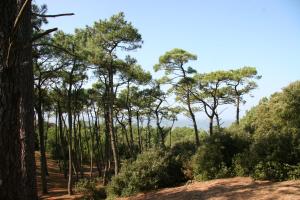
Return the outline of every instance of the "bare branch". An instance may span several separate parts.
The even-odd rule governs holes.
[[[47,18],[51,17],[52,18],[64,16],[71,16],[76,14],[72,13],[67,13],[52,15],[46,15],[35,13],[31,13],[34,15],[38,17],[43,17]]]
[[[37,40],[50,33],[58,30],[58,28],[51,28],[53,29],[49,29],[44,32],[41,33],[36,35],[36,36],[32,38],[31,42],[33,42]]]

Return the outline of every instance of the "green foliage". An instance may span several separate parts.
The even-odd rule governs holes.
[[[192,169],[191,162],[191,157],[195,154],[196,150],[196,146],[194,142],[187,141],[183,142],[177,143],[170,149],[169,157],[171,162],[170,166],[173,170],[169,173],[174,181],[174,183],[179,183],[188,180],[193,179]]]
[[[200,181],[226,177],[229,175],[227,171],[227,168],[224,163],[223,160],[224,159],[222,154],[221,149],[218,145],[214,144],[210,144],[212,145],[205,145],[199,148],[194,157],[193,158],[193,172],[195,179]]]
[[[236,174],[250,174],[255,178],[260,179],[283,180],[298,177],[298,168],[297,168],[300,157],[300,130],[299,126],[300,122],[295,113],[299,113],[300,92],[300,81],[292,83],[281,92],[273,94],[269,99],[264,99],[260,101],[259,105],[250,110],[245,117],[241,121],[239,131],[245,131],[251,138],[251,143],[246,155],[234,158],[234,167]]]
[[[195,140],[194,131],[192,128],[186,127],[175,127],[172,131],[171,137],[171,141],[172,145],[175,145],[176,143],[187,142],[189,141],[192,142]],[[166,138],[165,145],[168,146],[169,146],[170,142],[170,135],[168,134]]]
[[[81,179],[75,183],[75,191],[78,193],[83,194],[83,200],[92,200],[97,199],[96,185],[96,181],[95,180],[87,179]]]
[[[254,171],[252,177],[256,179],[265,180],[282,181],[288,178],[288,173],[290,170],[290,166],[287,164],[277,162],[273,161],[269,161],[267,162],[260,162],[255,166]]]
[[[107,189],[108,194],[111,198],[115,196],[126,196],[142,191],[154,189],[168,185],[171,178],[167,175],[168,169],[168,164],[167,157],[163,151],[154,149],[143,153],[138,156],[136,160],[132,162],[126,161],[122,164],[121,172],[118,175],[113,177]]]
[[[137,156],[136,160],[131,162],[127,160],[122,165],[121,171],[118,175],[113,177],[112,180],[107,188],[107,191],[111,199],[112,198],[118,196],[126,196],[134,194],[140,192],[159,188],[168,186],[172,186],[187,180],[191,178],[191,168],[189,162],[191,156],[195,153],[196,149],[195,144],[190,142],[183,143],[178,143],[168,151],[168,150],[151,149]]]
[[[237,170],[239,174],[243,166],[238,166],[239,163],[237,155],[242,153],[248,148],[249,144],[247,137],[227,132],[224,130],[219,131],[221,132],[217,132],[213,135],[209,136],[205,139],[193,158],[193,171],[194,177],[198,180],[208,180],[216,178],[220,178],[229,177],[235,174],[235,170]],[[236,165],[235,168],[237,169],[232,169],[232,165]],[[233,158],[236,156],[235,160]]]
[[[300,179],[300,163],[296,164],[298,165],[290,166],[290,170],[288,172],[288,179],[294,180],[299,179]]]

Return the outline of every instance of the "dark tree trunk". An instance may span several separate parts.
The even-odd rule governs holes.
[[[63,120],[61,108],[59,101],[57,104],[58,108],[58,116],[59,126],[60,140],[61,150],[63,158],[63,165],[64,177],[67,178],[67,162],[65,149],[66,143],[64,138],[63,127]]]
[[[128,114],[128,123],[130,138],[130,146],[131,152],[133,152],[134,142],[133,135],[132,120],[132,112],[130,107],[128,105],[128,110],[127,108]]]
[[[239,124],[239,120],[240,110],[240,97],[239,95],[236,99],[236,124]]]
[[[106,185],[108,181],[107,179],[107,175],[109,168],[110,153],[109,149],[110,149],[109,129],[108,118],[108,110],[107,105],[105,105],[104,110],[105,127],[105,165],[103,175],[103,185]]]
[[[73,161],[72,154],[72,125],[72,119],[71,96],[71,85],[70,83],[68,98],[68,103],[67,107],[68,111],[68,124],[69,128],[68,143],[69,141],[68,148],[69,149],[68,152],[69,161],[68,172],[68,194],[71,195],[73,194],[72,188],[73,180],[72,165]]]
[[[140,128],[139,119],[140,121],[139,115],[139,111],[136,112],[137,127],[138,136],[139,148],[140,154],[142,151],[142,140]]]
[[[34,150],[34,128],[33,121],[34,116],[33,105],[33,74],[31,48],[32,48],[30,43],[32,34],[31,21],[31,1],[28,1],[22,14],[20,14],[19,23],[14,24],[22,6],[25,1],[7,0],[0,1],[0,11],[1,15],[0,26],[0,158],[1,162],[0,169],[0,177],[1,181],[0,190],[0,199],[11,200],[28,199],[37,199]]]
[[[210,119],[209,124],[209,130],[210,136],[213,135],[213,117],[208,118]]]
[[[90,115],[89,110],[87,110],[88,121],[89,129],[91,137],[90,152],[90,178],[92,178],[93,174],[93,159],[94,143],[94,134],[92,130]]]
[[[195,116],[193,111],[191,107],[190,99],[190,95],[188,90],[187,95],[187,102],[189,113],[192,119],[194,131],[196,144],[198,146],[200,145],[199,134],[198,130]]]
[[[151,122],[151,118],[150,114],[146,117],[148,118],[147,121],[147,125],[148,139],[148,143],[147,147],[150,148],[151,148],[151,128],[150,124]]]

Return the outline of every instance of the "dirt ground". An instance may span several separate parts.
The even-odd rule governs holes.
[[[38,189],[39,199],[44,200],[71,200],[80,197],[80,195],[75,195],[69,196],[67,190],[67,179],[65,179],[63,174],[59,172],[59,170],[58,163],[54,160],[50,159],[47,155],[47,163],[49,175],[47,178],[48,194],[46,195],[42,195],[41,190],[40,169],[40,156],[39,152],[36,152],[37,175],[37,185]]]
[[[155,191],[147,193],[141,193],[136,196],[128,198],[121,198],[118,200],[296,200],[300,199],[300,180],[294,181],[279,182],[259,181],[254,181],[250,178],[246,177],[237,177],[235,178],[221,179],[203,182],[193,182],[179,187],[162,189],[158,191]]]
[[[155,191],[145,193],[141,193],[135,196],[127,198],[120,198],[117,200],[296,200],[300,199],[300,180],[294,181],[277,182],[261,181],[254,181],[253,179],[246,177],[235,177],[237,178],[220,179],[203,182],[192,182],[179,187],[167,188]],[[67,193],[67,179],[64,178],[63,174],[59,172],[58,163],[48,157],[47,163],[48,162],[49,177],[47,177],[48,187],[49,194],[45,195],[41,195],[40,170],[40,164],[39,153],[36,153],[37,171],[37,180],[38,184],[39,198],[43,200],[69,200],[79,198],[80,194],[69,196]]]

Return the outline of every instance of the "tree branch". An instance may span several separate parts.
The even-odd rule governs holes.
[[[32,38],[31,42],[33,42],[37,40],[50,33],[58,30],[58,28],[51,28],[53,29],[49,29],[44,32],[41,33],[36,35],[36,36]]]
[[[13,34],[14,34],[17,28],[18,24],[19,24],[21,19],[26,7],[31,1],[32,0],[26,0],[22,6],[15,20],[13,30]]]
[[[71,16],[76,14],[72,13],[67,13],[52,15],[46,15],[35,13],[31,13],[34,15],[38,17],[43,17],[47,18],[51,17],[52,18],[64,16]]]

